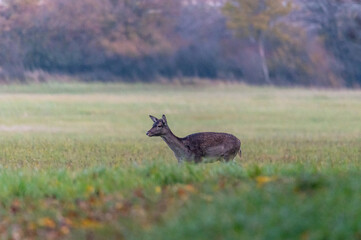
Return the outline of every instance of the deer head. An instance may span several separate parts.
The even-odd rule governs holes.
[[[157,119],[156,117],[149,115],[149,116],[154,123],[152,127],[146,134],[146,135],[150,137],[157,136],[162,136],[167,134],[171,131],[170,130],[168,126],[166,117],[163,113],[163,115],[161,119]]]

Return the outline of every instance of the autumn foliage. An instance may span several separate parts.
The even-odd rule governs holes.
[[[359,86],[361,77],[359,65],[361,61],[360,21],[361,9],[357,1],[324,1],[312,2],[308,1],[228,0],[209,1],[147,0],[82,0],[78,1],[64,0],[8,0],[0,2],[0,80],[4,82],[19,81],[26,81],[30,72],[43,72],[51,74],[75,75],[87,80],[111,81],[120,79],[130,81],[152,81],[162,79],[202,78],[244,81],[255,84],[298,85],[315,86]]]

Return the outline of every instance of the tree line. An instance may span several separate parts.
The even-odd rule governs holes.
[[[361,85],[361,4],[359,0],[320,0],[316,1],[300,0],[77,0],[2,0],[0,4],[0,80],[9,82],[14,81],[26,81],[27,73],[40,71],[52,74],[61,74],[81,76],[85,79],[105,81],[120,79],[127,81],[155,81],[161,79],[203,78],[243,81],[253,84],[294,85],[329,87],[357,87]]]

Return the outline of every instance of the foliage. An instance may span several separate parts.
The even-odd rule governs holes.
[[[320,65],[323,59],[318,59],[315,63],[314,58],[313,51],[306,52],[307,45],[307,32],[301,27],[294,23],[289,23],[296,6],[292,1],[268,1],[260,0],[256,1],[246,0],[236,0],[234,1],[228,1],[224,8],[225,15],[228,16],[228,25],[235,33],[240,40],[245,39],[249,39],[249,45],[255,48],[258,55],[257,63],[261,66],[254,70],[263,73],[263,79],[259,82],[271,84],[275,81],[282,85],[293,84],[297,83],[308,86],[331,86],[338,87],[343,84],[333,78],[327,76],[322,78],[319,74],[320,68],[316,69],[314,65]],[[318,81],[313,81],[316,77]],[[327,68],[326,63],[324,68]]]
[[[290,1],[282,1],[260,0],[256,1],[244,0],[236,0],[234,1],[230,1],[224,6],[224,10],[227,16],[229,16],[230,20],[228,24],[230,28],[235,30],[240,37],[248,37],[256,39],[260,38],[266,34],[272,32],[273,28],[276,28],[280,18],[288,15],[292,10],[292,6]]]
[[[144,1],[140,0],[134,1],[123,0],[117,1],[104,1],[84,0],[75,2],[61,0],[40,2],[36,1],[25,2],[21,1],[11,2],[3,10],[3,20],[5,25],[1,31],[12,38],[19,39],[19,47],[23,55],[18,57],[16,64],[21,65],[28,69],[43,69],[47,71],[84,72],[102,69],[130,77],[138,72],[136,59],[140,57],[144,59],[157,54],[161,55],[171,50],[171,43],[172,39],[167,37],[172,21],[164,14],[172,3],[171,1]],[[11,56],[5,53],[5,62]],[[12,51],[12,44],[7,46]],[[3,44],[11,44],[9,41]],[[150,69],[142,69],[147,72]]]
[[[29,82],[38,73],[76,75],[80,80],[97,81],[109,81],[124,80],[128,81],[183,80],[183,78],[198,78],[244,81],[254,84],[298,85],[324,87],[352,87],[360,85],[360,30],[360,7],[358,1],[322,1],[240,0],[193,1],[137,0],[80,0],[75,2],[68,0],[28,0],[24,1],[9,0],[0,2],[0,82]],[[38,81],[43,81],[48,77],[39,77]]]
[[[361,71],[359,67],[361,63],[360,55],[361,51],[360,31],[361,29],[361,9],[359,1],[350,1],[322,0],[316,2],[304,1],[303,4],[304,7],[302,16],[302,20],[315,29],[323,41],[326,48],[331,55],[337,60],[337,64],[334,64],[335,72],[337,74],[343,78],[348,86],[360,85],[360,81]]]

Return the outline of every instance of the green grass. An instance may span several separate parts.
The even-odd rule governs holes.
[[[4,238],[57,239],[228,239],[361,239],[361,214],[359,204],[361,197],[361,110],[361,91],[262,88],[239,85],[201,85],[177,86],[172,85],[51,83],[39,85],[12,85],[0,87],[0,236]],[[201,131],[230,132],[241,139],[243,157],[230,164],[221,163],[194,165],[178,165],[173,153],[160,138],[149,138],[144,134],[152,125],[149,114],[159,116],[167,114],[169,125],[178,137]]]

